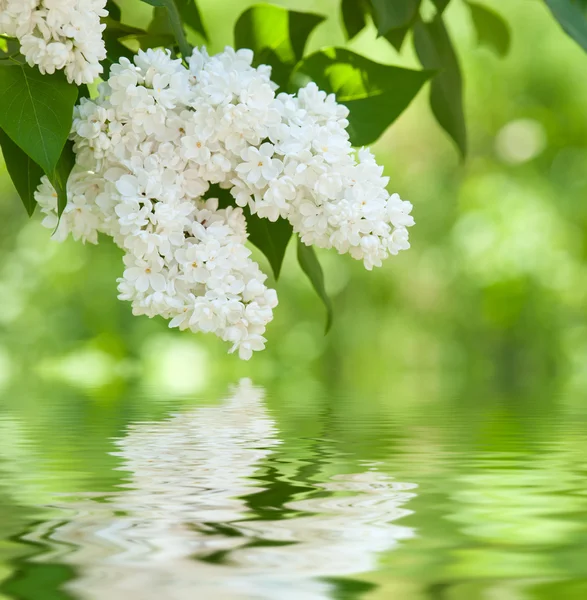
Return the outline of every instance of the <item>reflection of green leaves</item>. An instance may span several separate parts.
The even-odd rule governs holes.
[[[578,0],[544,0],[550,10],[565,32],[572,38],[587,52],[587,28],[586,3]]]
[[[488,46],[494,50],[499,56],[505,56],[509,51],[511,40],[510,30],[506,22],[495,12],[479,4],[472,2],[467,2],[470,9],[473,22],[476,31],[479,44],[483,44]]]
[[[428,71],[418,71],[380,64],[345,49],[328,48],[311,55],[299,63],[292,75],[292,88],[298,88],[312,80],[323,90],[335,93],[339,102],[347,106],[350,110],[348,130],[353,144],[359,146],[374,142],[390,124],[394,122],[417,94],[421,87],[433,73]]]
[[[0,145],[8,172],[22,201],[30,217],[33,213],[36,206],[36,201],[34,197],[34,193],[38,185],[43,174],[43,170],[24,152],[0,129]]]
[[[309,36],[316,26],[324,20],[324,16],[287,10],[280,7],[268,5],[257,5],[248,9],[239,17],[234,30],[236,48],[251,48],[255,54],[255,64],[269,64],[272,68],[272,78],[281,88],[286,86],[291,72],[297,62],[302,59],[305,46]]]
[[[333,310],[331,301],[326,291],[325,287],[323,271],[316,255],[313,247],[305,245],[298,237],[297,251],[298,261],[302,269],[311,281],[312,285],[324,304],[327,312],[326,333],[330,330],[333,318]]]
[[[61,72],[50,75],[41,75],[38,70],[21,64],[0,67],[0,126],[11,139],[49,175],[54,171],[70,131],[74,104],[77,98],[77,87],[68,83]]]
[[[414,31],[414,41],[416,50],[421,63],[425,68],[438,70],[438,74],[433,79],[431,83],[430,102],[432,111],[438,122],[454,140],[464,157],[467,150],[467,137],[463,106],[463,86],[461,73],[457,57],[442,19],[439,14],[432,22],[426,23],[419,21],[416,25]]]
[[[386,35],[390,30],[403,28],[409,25],[413,21],[417,14],[421,0],[371,0],[374,18],[378,31],[379,35]]]

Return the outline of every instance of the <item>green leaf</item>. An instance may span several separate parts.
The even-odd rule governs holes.
[[[56,167],[52,173],[46,173],[49,179],[57,193],[58,199],[58,214],[60,217],[67,203],[67,193],[66,186],[69,175],[75,163],[75,155],[73,149],[73,142],[68,140],[64,147]]]
[[[307,39],[316,26],[326,18],[316,14],[291,11],[275,6],[261,4],[253,6],[247,10],[239,17],[234,30],[236,48],[251,48],[255,53],[254,65],[269,64],[272,68],[272,79],[281,87],[285,87],[287,83],[291,72],[298,61],[302,59]]]
[[[368,8],[363,0],[342,0],[341,5],[341,11],[344,29],[345,29],[347,39],[349,40],[356,36],[361,31],[364,29],[367,23],[366,18],[366,13]]]
[[[247,223],[248,238],[267,258],[273,271],[275,279],[279,278],[280,273],[287,246],[292,234],[292,227],[288,221],[280,218],[276,222],[272,222],[267,219],[252,214],[246,206],[243,210]],[[217,184],[212,184],[204,198],[218,198],[220,208],[225,208],[229,206],[236,206],[234,199],[229,189],[223,189]]]
[[[209,39],[198,8],[195,0],[175,0],[175,3],[185,25],[189,26],[197,33],[201,35],[207,42]]]
[[[101,62],[103,69],[102,78],[107,79],[112,65],[118,63],[121,57],[125,57],[132,62],[135,55],[130,49],[118,40],[116,36],[109,33],[108,30],[104,30],[103,38],[107,54],[105,59]]]
[[[328,333],[331,327],[333,319],[333,310],[331,301],[325,289],[324,277],[322,269],[314,250],[313,246],[306,246],[298,237],[297,246],[297,251],[298,261],[302,269],[311,281],[312,285],[326,307],[327,317],[325,332]]]
[[[414,31],[414,43],[420,62],[425,68],[439,70],[438,74],[434,77],[431,83],[430,99],[431,109],[438,122],[453,139],[464,157],[467,151],[467,136],[463,106],[463,83],[459,63],[441,16],[437,15],[435,19],[429,23],[417,22]]]
[[[0,68],[0,128],[35,162],[48,174],[55,170],[71,128],[73,109],[78,93],[76,86],[69,84],[62,72],[51,75],[41,75],[39,71],[25,65],[15,64]]]
[[[208,36],[202,21],[200,13],[195,0],[141,0],[154,7],[164,8],[170,12],[177,11],[181,17],[182,21],[196,32],[203,36],[206,41],[208,41]]]
[[[173,35],[173,31],[167,15],[167,9],[164,7],[155,7],[153,11],[153,17],[147,28],[147,33],[156,35],[163,34],[168,34]]]
[[[451,0],[433,0],[433,2],[437,10],[437,13],[440,14],[443,12],[448,5],[450,1]]]
[[[504,56],[508,53],[511,42],[510,30],[508,25],[501,16],[486,7],[473,2],[467,2],[470,9],[473,22],[477,35],[478,43],[486,45],[493,49],[499,56]]]
[[[87,84],[81,84],[78,88],[78,102],[83,98],[91,99],[91,93],[89,88]]]
[[[109,14],[109,18],[117,21],[121,21],[121,10],[119,6],[112,0],[108,0],[106,4],[106,8]]]
[[[102,23],[106,24],[107,28],[105,31],[107,33],[112,37],[121,38],[132,35],[138,35],[147,33],[142,29],[121,23],[121,22],[110,17],[105,17],[107,18],[102,19]]]
[[[157,8],[165,7],[170,29],[172,30],[178,46],[184,59],[187,59],[192,53],[192,46],[188,43],[185,32],[183,21],[190,22],[190,25],[195,28],[205,37],[207,36],[200,19],[200,26],[196,22],[199,18],[199,13],[194,0],[141,0],[144,2]]]
[[[255,245],[267,258],[274,274],[275,279],[278,280],[287,247],[292,234],[292,225],[286,220],[281,218],[274,222],[268,220],[251,214],[248,208],[243,209],[246,218],[249,241]]]
[[[587,20],[585,12],[586,4],[584,1],[576,0],[544,0],[548,7],[565,32],[581,46],[587,52]]]
[[[322,89],[336,94],[338,101],[350,109],[348,130],[352,144],[358,146],[372,143],[392,124],[407,107],[423,85],[433,75],[432,71],[418,71],[380,64],[345,49],[335,48],[327,48],[309,56],[298,64],[291,78],[293,91],[313,80]]]
[[[30,217],[33,213],[36,206],[36,201],[34,197],[34,193],[38,185],[43,174],[43,170],[25,153],[0,129],[0,145],[8,172],[21,199]]]
[[[374,20],[378,30],[379,35],[383,36],[393,29],[397,29],[405,27],[413,21],[417,14],[421,0],[371,0],[373,11]]]
[[[18,40],[14,38],[10,38],[8,39],[4,38],[0,38],[0,58],[5,58],[13,55],[18,53],[20,46]]]
[[[412,24],[410,24],[404,27],[390,30],[384,37],[398,52],[400,52],[406,37],[408,33],[411,28]]]

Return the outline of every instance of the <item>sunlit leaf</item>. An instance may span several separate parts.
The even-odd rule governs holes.
[[[413,21],[418,11],[421,0],[371,0],[373,11],[374,20],[380,35],[386,35],[390,30],[403,28]]]
[[[262,4],[254,6],[245,11],[238,19],[234,31],[236,48],[251,48],[255,53],[255,65],[268,64],[272,66],[272,79],[282,87],[286,86],[291,72],[295,65],[303,56],[306,43],[310,34],[325,18],[321,15],[291,11],[280,7]]]
[[[333,319],[333,310],[331,301],[326,291],[325,287],[323,271],[316,255],[313,247],[305,245],[298,237],[297,244],[297,255],[300,266],[311,282],[316,292],[324,304],[327,312],[326,333],[330,330]]]
[[[587,52],[587,14],[586,16],[587,3],[583,0],[544,0],[548,7],[565,32],[572,38]]]
[[[38,185],[43,174],[43,170],[0,129],[0,145],[8,172],[29,216],[33,215],[36,205],[36,201],[34,197],[34,193]]]
[[[484,6],[473,2],[468,2],[474,26],[476,31],[479,44],[483,44],[488,46],[501,56],[505,56],[509,50],[511,42],[511,36],[509,26],[500,15]]]
[[[439,14],[431,23],[417,22],[414,31],[414,44],[421,63],[425,68],[438,70],[437,75],[433,78],[431,83],[430,102],[432,111],[438,122],[454,140],[463,156],[467,153],[467,137],[463,106],[463,85],[461,72],[457,57],[442,19]]]
[[[11,139],[48,174],[54,171],[59,160],[71,127],[73,109],[78,93],[76,86],[69,84],[61,71],[51,75],[43,75],[36,69],[20,64],[0,67],[0,126]]]
[[[423,85],[433,75],[432,71],[418,71],[380,64],[345,49],[335,48],[328,48],[311,55],[299,63],[292,75],[292,92],[310,81],[315,81],[321,89],[336,94],[337,101],[347,106],[350,110],[348,131],[353,145],[358,146],[372,143],[394,122],[410,103]]]

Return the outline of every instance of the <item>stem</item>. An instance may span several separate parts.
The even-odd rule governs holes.
[[[164,4],[167,9],[168,18],[175,37],[178,43],[181,54],[186,61],[191,56],[192,52],[192,48],[188,42],[183,27],[178,9],[174,0],[164,0]]]

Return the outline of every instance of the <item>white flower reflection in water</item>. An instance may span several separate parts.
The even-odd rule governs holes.
[[[199,408],[158,423],[138,423],[129,428],[128,435],[116,442],[123,469],[131,474],[122,491],[108,496],[93,494],[60,506],[65,516],[43,524],[31,538],[53,547],[41,560],[76,565],[79,578],[67,584],[67,589],[81,599],[190,599],[323,599],[332,598],[333,584],[318,578],[349,576],[377,569],[378,553],[394,548],[399,540],[411,537],[414,530],[391,523],[412,512],[402,507],[413,495],[414,484],[396,482],[373,470],[351,475],[334,475],[326,484],[315,483],[315,493],[285,505],[296,516],[272,520],[255,520],[255,511],[247,505],[246,497],[266,488],[253,478],[279,443],[275,423],[264,408],[262,391],[244,379],[221,406]]]

